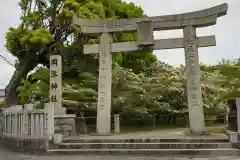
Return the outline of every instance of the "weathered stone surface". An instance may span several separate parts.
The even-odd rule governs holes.
[[[237,113],[237,132],[240,132],[240,97],[236,97],[236,101]]]
[[[110,136],[93,136],[85,135],[73,137],[68,137],[64,138],[62,144],[57,145],[52,149],[48,151],[51,153],[74,154],[104,154],[135,155],[153,155],[170,156],[177,155],[175,156],[186,155],[197,156],[208,155],[215,156],[219,155],[226,156],[235,156],[239,154],[239,151],[234,144],[231,143],[226,135],[215,135],[193,136],[186,136],[184,133],[172,135],[173,131],[169,132],[152,132],[147,133],[138,133],[118,134]],[[169,134],[169,136],[165,137],[164,134]],[[147,138],[142,138],[142,134]],[[152,138],[157,136],[159,138]],[[149,138],[146,137],[153,137]]]
[[[2,112],[0,112],[0,139],[1,139],[4,129],[4,116]]]
[[[203,148],[207,149],[216,148],[232,148],[232,144],[228,142],[222,143],[189,143],[191,142],[185,143],[172,143],[167,142],[169,143],[63,143],[58,145],[58,148],[61,149],[198,149]]]
[[[151,45],[150,46],[154,45],[154,38],[152,25],[151,21],[143,21],[138,23],[137,24],[137,28],[138,38],[137,36],[138,41],[138,45],[141,46],[147,46]]]
[[[61,134],[55,134],[53,139],[53,143],[56,144],[61,144],[63,140],[63,135]]]
[[[98,90],[97,119],[97,133],[101,134],[105,134],[110,133],[111,129],[111,123],[110,125],[111,117],[111,94],[112,74],[112,56],[110,50],[110,44],[112,40],[111,36],[107,33],[102,33],[100,42],[101,50],[99,64],[99,75]]]
[[[209,26],[215,24],[218,17],[226,15],[228,9],[228,5],[226,3],[207,9],[193,12],[180,14],[161,16],[152,17],[148,18],[136,18],[129,20],[130,19],[112,20],[101,20],[103,21],[95,20],[90,20],[80,19],[76,17],[73,18],[73,23],[81,26],[82,28],[82,32],[86,34],[101,33],[106,29],[103,28],[108,27],[108,32],[116,32],[131,31],[135,31],[137,28],[137,23],[142,21],[149,20],[153,22],[153,29],[158,30],[180,29],[188,25],[193,25],[197,27]]]
[[[186,26],[184,29],[185,52],[186,73],[187,81],[187,87],[188,107],[190,123],[190,129],[193,133],[202,134],[204,131],[205,127],[204,116],[203,107],[202,96],[201,87],[200,76],[201,76],[199,60],[198,53],[198,49],[196,35],[196,28],[192,26]]]
[[[228,136],[231,143],[234,144],[238,143],[238,133],[236,132],[231,131],[227,130],[226,133]]]
[[[75,116],[69,116],[65,115],[67,116],[59,116],[55,117],[54,125],[55,127],[55,133],[64,135],[65,136],[71,136],[76,134],[75,127]]]
[[[88,130],[86,123],[85,117],[78,117],[75,119],[76,129],[76,133],[79,134],[83,134],[87,133],[87,128]]]
[[[155,50],[170,49],[180,48],[184,48],[184,39],[182,38],[172,38],[170,39],[165,39],[155,40],[154,44],[151,49]],[[121,42],[119,43],[111,43],[110,46],[110,51],[114,53],[123,52],[136,51],[140,49],[137,42]],[[215,36],[204,36],[202,37],[198,37],[197,40],[198,47],[205,47],[214,46],[216,45],[216,41]],[[100,53],[101,51],[100,44],[87,44],[85,45],[84,46],[84,54],[89,54]]]
[[[113,139],[115,138],[107,139],[108,138],[102,139],[67,139],[67,138],[62,141],[65,143],[225,143],[229,142],[229,139],[227,138],[185,138],[181,139],[165,138],[164,139],[158,138],[131,138]]]
[[[240,133],[238,133],[238,139],[237,148],[240,149]]]
[[[118,114],[114,114],[114,133],[119,133],[120,131],[120,115]]]
[[[74,139],[69,137],[64,139],[63,143],[55,146],[53,149],[49,150],[50,153],[71,154],[86,154],[97,155],[102,154],[107,155],[111,154],[126,155],[130,156],[131,155],[146,155],[151,156],[155,155],[160,156],[181,156],[185,155],[198,156],[205,156],[209,155],[214,156],[235,156],[239,154],[239,150],[235,148],[237,147],[231,144],[227,136],[191,136],[187,136],[180,138],[149,138],[126,138],[130,136],[126,134],[125,136],[121,135],[105,136],[90,136],[88,137],[82,136],[77,139]],[[153,133],[148,133],[149,136],[153,135]]]
[[[3,136],[1,142],[2,146],[7,149],[14,151],[27,152],[35,153],[38,152],[46,152],[46,150],[51,148],[52,144],[52,143],[50,140],[49,141],[47,136],[45,139],[23,139],[16,137],[11,137]]]
[[[237,149],[70,149],[72,150],[66,149],[50,149],[52,150],[48,150],[48,153],[71,154],[81,154],[86,153],[84,154],[89,154],[93,155],[94,154],[98,154],[96,155],[102,154],[107,155],[105,154],[116,155],[146,155],[148,154],[162,156],[185,156],[189,155],[194,156],[238,156],[239,154],[239,150]]]
[[[54,104],[55,106],[55,113],[58,114],[66,114],[66,109],[62,107],[62,59],[60,55],[54,55],[50,56],[50,86],[49,92],[50,90],[49,96],[50,102]]]
[[[228,100],[228,106],[230,107],[230,111],[229,115],[228,124],[229,125],[228,128],[229,130],[237,132],[238,130],[237,115],[237,107],[235,98]]]
[[[4,108],[3,112],[7,113],[8,112],[21,112],[23,110],[23,106],[21,105],[14,105],[16,106],[7,107],[9,108]]]
[[[183,156],[185,155],[179,156],[157,156],[149,154],[140,156],[138,154],[137,156],[131,155],[89,155],[91,154],[82,155],[76,154],[78,155],[63,155],[65,156],[59,155],[34,155],[30,154],[16,153],[7,151],[2,148],[0,148],[0,159],[3,160],[67,160],[65,159],[73,160],[77,160],[81,159],[86,160],[103,160],[101,159],[108,160],[240,160],[240,158],[236,156],[226,156],[222,157],[218,156],[211,156],[213,155],[207,156],[200,156],[202,157],[196,156]]]

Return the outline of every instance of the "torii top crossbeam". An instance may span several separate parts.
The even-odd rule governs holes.
[[[180,14],[169,15],[163,16],[150,17],[138,18],[129,19],[111,20],[92,20],[80,19],[76,17],[73,18],[73,23],[79,25],[81,28],[81,32],[87,34],[98,34],[103,32],[118,32],[135,31],[137,28],[137,24],[144,21],[148,21],[152,23],[152,28],[154,31],[163,30],[181,29],[185,26],[191,25],[192,26],[199,27],[203,27],[210,26],[216,24],[217,18],[221,16],[223,16],[227,14],[228,7],[228,3],[225,3],[220,5],[210,8],[198,11]],[[107,31],[106,30],[107,27]]]

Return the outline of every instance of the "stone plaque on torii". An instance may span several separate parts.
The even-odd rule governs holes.
[[[204,132],[205,125],[204,120],[203,106],[200,79],[200,68],[198,54],[198,47],[216,46],[215,36],[209,36],[197,37],[196,32],[196,27],[204,27],[214,25],[216,24],[217,18],[227,14],[228,6],[226,3],[211,8],[199,11],[181,14],[141,18],[113,20],[85,20],[74,17],[73,19],[73,23],[81,27],[81,32],[86,35],[93,35],[100,36],[100,44],[88,44],[84,45],[84,53],[89,54],[100,53],[99,64],[98,102],[97,105],[97,133],[102,134],[106,134],[110,133],[111,109],[111,90],[112,66],[112,57],[111,53],[121,52],[136,51],[146,48],[152,50],[170,49],[179,48],[185,48],[186,75],[187,79],[187,88],[188,104],[190,127],[191,131],[194,133],[200,134]],[[175,29],[183,29],[184,34],[184,38],[177,38],[154,40],[153,31],[172,30]],[[128,42],[112,43],[112,38],[111,34],[117,32],[131,32],[133,31],[137,31],[138,39],[136,42]]]

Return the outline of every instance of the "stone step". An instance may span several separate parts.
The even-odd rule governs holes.
[[[178,139],[164,138],[148,138],[128,139],[130,138],[126,139],[103,139],[105,138],[99,139],[77,139],[65,138],[63,141],[63,143],[191,143],[189,142],[196,143],[214,143],[229,142],[229,139],[227,138],[203,138],[197,137],[199,138],[182,138]]]
[[[234,148],[235,146],[230,143],[63,143],[56,145],[55,149],[56,148],[63,149],[197,149],[204,148],[208,149],[213,148]]]
[[[184,156],[188,155],[199,156],[210,156],[208,155],[215,156],[238,156],[239,154],[239,150],[237,149],[52,149],[47,151],[48,153],[63,154],[115,154],[124,155],[128,154],[133,155],[148,155],[146,154],[165,156]]]

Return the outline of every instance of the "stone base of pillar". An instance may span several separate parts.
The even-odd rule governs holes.
[[[187,133],[184,135],[191,136],[207,136],[211,134],[204,132],[200,133]]]
[[[104,134],[98,133],[93,133],[89,135],[92,136],[113,136],[113,134],[111,133]]]
[[[55,115],[55,122],[54,120],[55,128],[55,134],[62,134],[64,136],[72,136],[76,135],[75,121],[76,115],[74,114],[64,114],[62,115]]]

